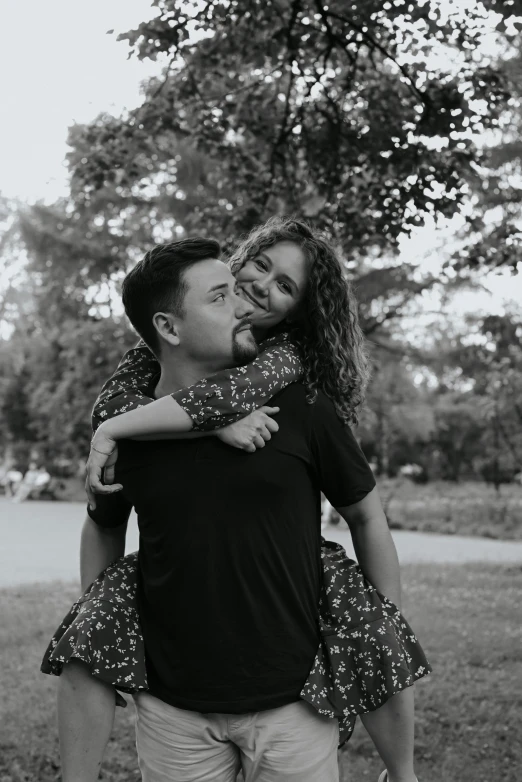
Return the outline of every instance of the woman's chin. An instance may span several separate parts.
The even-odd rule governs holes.
[[[252,330],[254,337],[258,343],[271,336],[278,333],[278,324],[271,321],[267,323],[267,321],[260,319],[257,323],[255,318],[251,318],[252,324]]]
[[[256,309],[249,318],[254,328],[260,328],[265,329],[272,327],[273,323],[271,318],[267,318],[267,314],[266,312],[256,308]]]

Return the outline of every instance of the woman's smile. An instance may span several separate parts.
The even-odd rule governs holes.
[[[245,298],[249,301],[255,306],[261,309],[267,311],[268,307],[262,304],[243,286],[239,287],[239,291],[243,296]]]

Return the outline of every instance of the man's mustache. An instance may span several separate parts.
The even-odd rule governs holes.
[[[233,332],[233,336],[237,336],[235,335],[240,331],[245,330],[252,327],[252,322],[250,318],[245,318],[234,328]]]

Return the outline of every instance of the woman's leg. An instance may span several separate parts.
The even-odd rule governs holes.
[[[93,677],[85,663],[74,659],[65,664],[59,679],[58,692],[58,722],[62,775],[62,782],[96,782],[99,777],[103,755],[113,727],[115,708],[115,691],[113,687]]]
[[[382,706],[377,710],[361,715],[361,719],[387,769],[389,782],[415,782],[413,754],[414,750],[414,687],[410,687],[394,695]]]

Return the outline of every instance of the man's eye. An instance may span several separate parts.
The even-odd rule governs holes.
[[[225,297],[224,293],[219,293],[214,300],[215,301],[223,300],[224,302]]]

